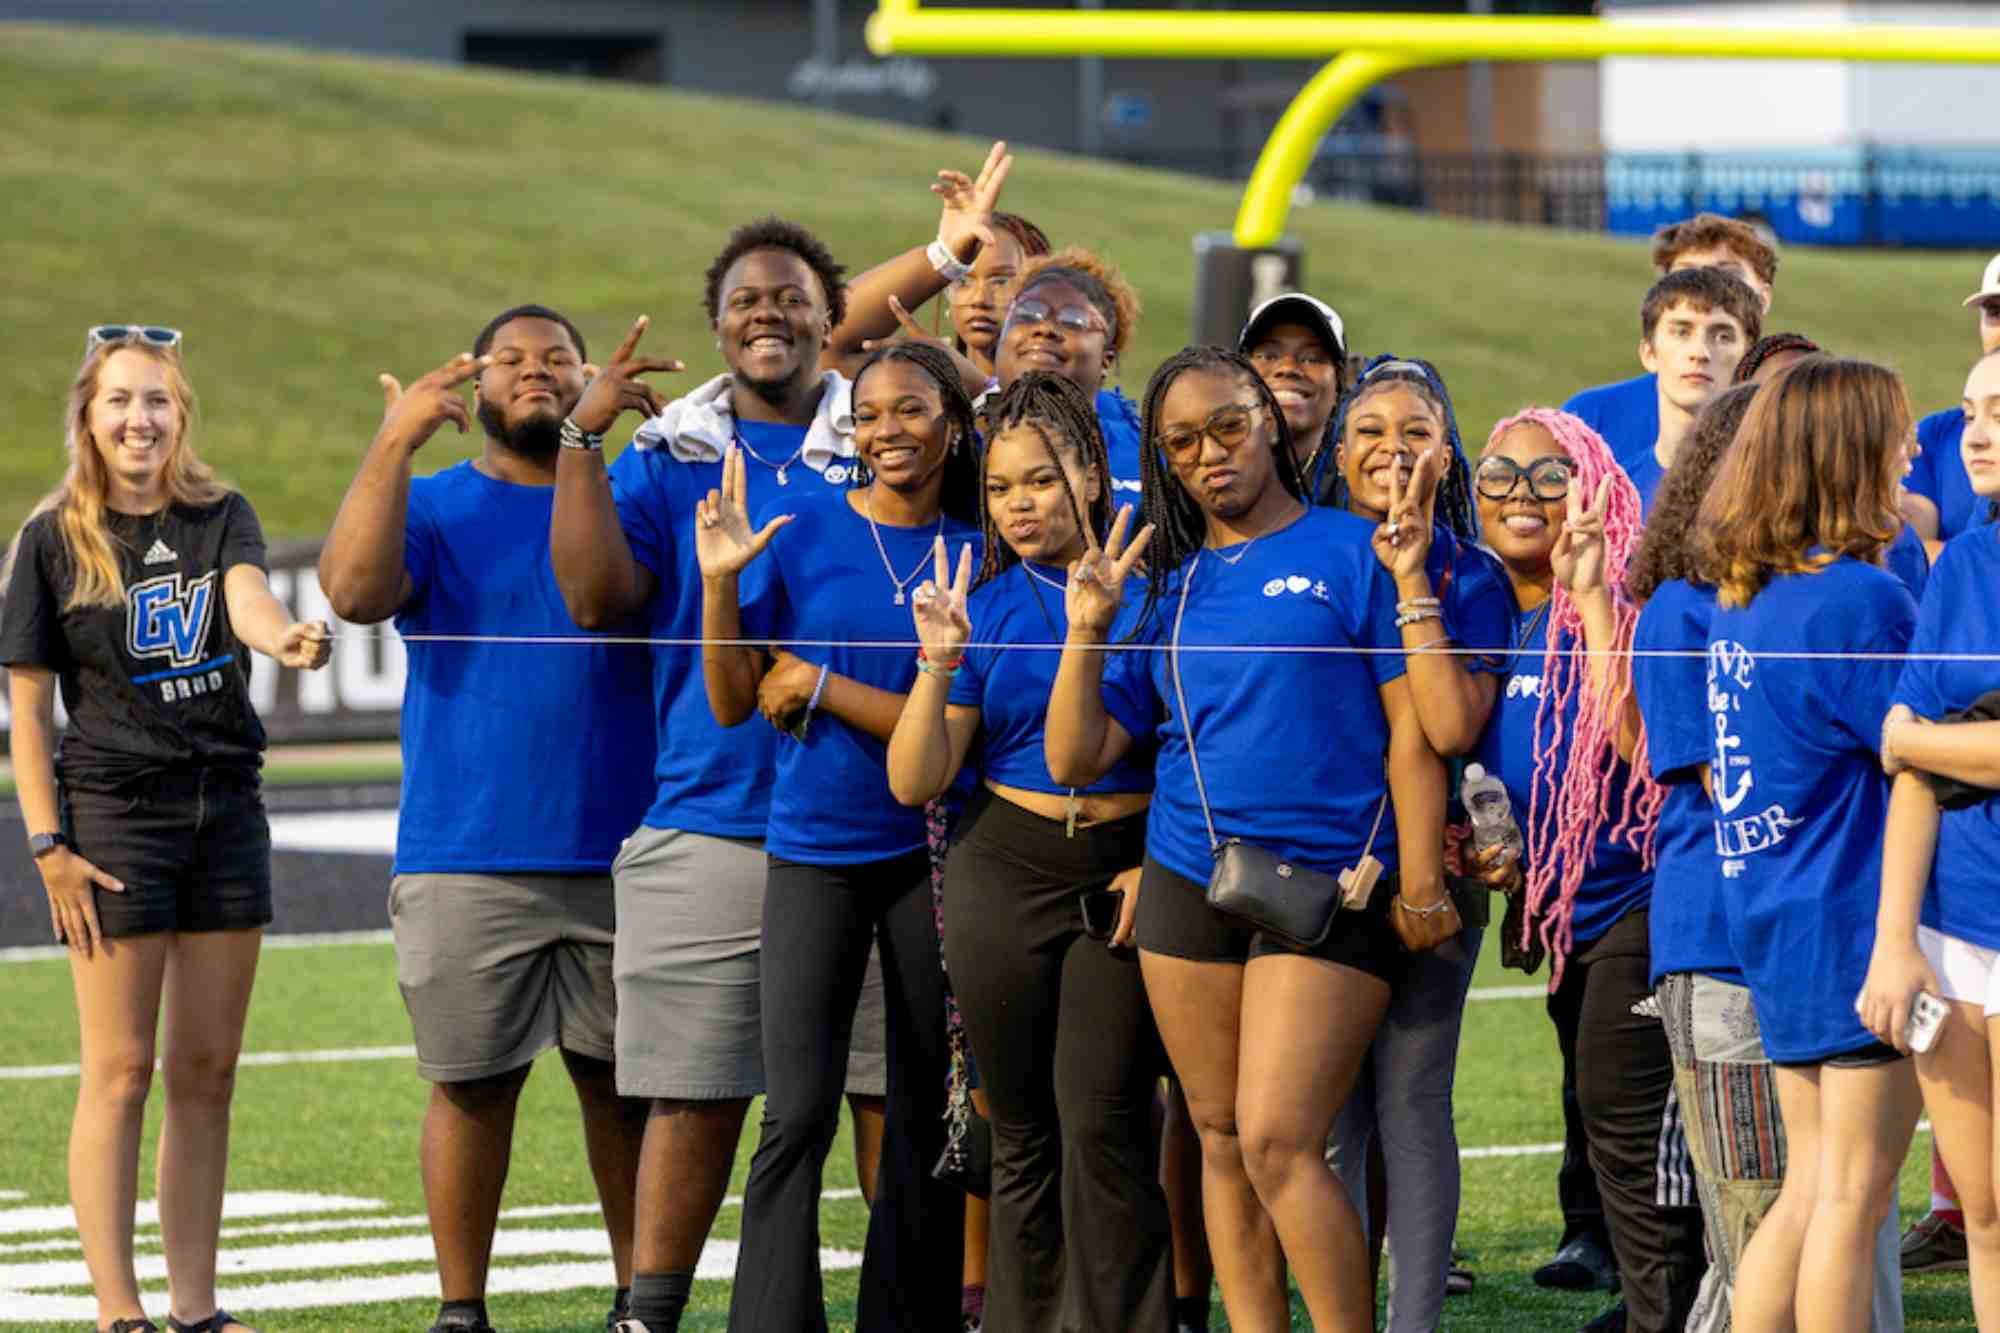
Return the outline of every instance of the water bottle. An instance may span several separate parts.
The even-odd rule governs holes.
[[[1517,859],[1523,852],[1522,833],[1512,813],[1509,795],[1503,783],[1496,777],[1489,775],[1480,763],[1472,763],[1465,767],[1461,798],[1471,820],[1473,851],[1478,854],[1495,845],[1507,846]]]

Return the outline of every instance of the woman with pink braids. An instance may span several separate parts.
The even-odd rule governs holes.
[[[1517,605],[1512,664],[1474,757],[1505,784],[1517,814],[1526,815],[1526,862],[1512,866],[1485,859],[1488,883],[1526,894],[1530,927],[1554,961],[1549,1006],[1566,1066],[1573,1070],[1589,1159],[1598,1184],[1632,1333],[1680,1333],[1704,1268],[1699,1213],[1670,1103],[1672,1068],[1663,1025],[1633,1010],[1650,995],[1649,909],[1653,882],[1647,846],[1660,802],[1660,790],[1621,758],[1621,724],[1628,714],[1629,672],[1610,652],[1629,645],[1636,612],[1621,590],[1641,532],[1640,497],[1597,434],[1568,413],[1532,408],[1497,425],[1473,476],[1483,536],[1505,567]]]

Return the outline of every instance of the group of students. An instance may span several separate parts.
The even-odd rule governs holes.
[[[677,1329],[752,1097],[765,1098],[745,1195],[728,1325],[741,1333],[824,1329],[818,1202],[844,1094],[854,1103],[869,1215],[856,1326],[862,1330],[1204,1330],[1211,1276],[1238,1333],[1288,1329],[1293,1286],[1317,1329],[1372,1330],[1385,1242],[1392,1331],[1435,1330],[1451,1288],[1459,1183],[1451,1094],[1463,1005],[1493,906],[1507,964],[1549,973],[1566,1123],[1562,1245],[1538,1282],[1616,1281],[1623,1298],[1593,1329],[1901,1328],[1892,1187],[1922,1104],[1959,1193],[1980,1327],[2000,1329],[1989,1005],[2000,1011],[2000,720],[2000,528],[2000,258],[1976,296],[1985,348],[1952,415],[1913,426],[1896,374],[1763,329],[1777,256],[1750,227],[1706,214],[1661,233],[1640,314],[1642,378],[1508,417],[1468,452],[1439,369],[1415,355],[1356,356],[1332,306],[1293,292],[1252,310],[1235,348],[1187,347],[1154,370],[1137,405],[1113,388],[1140,306],[1114,267],[996,208],[1012,160],[998,144],[977,176],[939,172],[940,235],[852,279],[806,228],[770,218],[737,229],[703,277],[722,373],[668,401],[640,319],[600,368],[573,323],[546,305],[503,311],[463,354],[405,387],[384,375],[385,415],[328,534],[318,575],[341,620],[395,622],[408,647],[403,796],[388,915],[429,1101],[420,1157],[443,1297],[433,1333],[479,1333],[518,1094],[538,1053],[557,1046],[576,1087],[617,1273],[608,1329]],[[165,994],[160,1200],[173,1329],[244,1333],[213,1293],[231,1078],[271,889],[247,651],[315,668],[332,644],[270,597],[255,514],[196,462],[178,332],[95,328],[69,398],[69,471],[13,546],[0,646],[12,678],[16,783],[59,940],[70,942],[84,1043],[70,1182],[104,1331],[149,1331],[132,1265],[138,1138]],[[1469,838],[1457,796],[1469,761],[1503,784],[1522,836]],[[485,434],[478,458],[415,478],[414,456],[446,422]],[[1926,990],[1949,1007],[1936,1043],[1913,1061],[1905,1025]],[[610,466],[602,444],[628,410],[644,421]],[[950,334],[926,332],[910,313],[943,294]]]

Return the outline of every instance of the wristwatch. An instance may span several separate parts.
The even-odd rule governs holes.
[[[65,836],[61,832],[35,833],[28,838],[32,858],[39,860],[57,849],[69,845]]]
[[[601,451],[604,438],[602,434],[593,434],[586,432],[571,419],[566,417],[562,422],[559,429],[559,442],[562,447],[590,451]]]

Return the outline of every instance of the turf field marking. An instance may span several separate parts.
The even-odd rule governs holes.
[[[393,1046],[314,1049],[287,1051],[246,1052],[238,1058],[238,1067],[260,1067],[414,1059],[416,1050],[412,1045]],[[41,1080],[77,1077],[82,1070],[78,1064],[0,1067],[0,1080]]]
[[[1506,1000],[1539,999],[1545,998],[1548,993],[1546,986],[1540,985],[1520,986],[1493,986],[1472,988],[1468,993],[1468,1002],[1485,1002]]]
[[[283,934],[266,934],[261,946],[265,951],[339,946],[388,944],[393,942],[392,932],[386,928],[354,931]],[[0,947],[0,964],[46,961],[67,958],[69,950],[59,945]]]
[[[225,1195],[223,1214],[225,1219],[253,1219],[319,1213],[371,1212],[387,1207],[382,1201],[347,1196],[278,1191],[233,1191]],[[0,1209],[0,1235],[75,1229],[75,1217],[67,1204]],[[159,1218],[156,1202],[142,1199],[135,1210],[138,1226],[157,1227]]]

